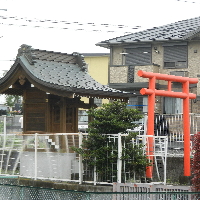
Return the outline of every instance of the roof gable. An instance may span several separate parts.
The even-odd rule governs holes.
[[[157,27],[153,27],[153,28],[138,32],[137,32],[119,37],[103,41],[99,43],[96,44],[99,46],[108,47],[108,44],[118,44],[127,43],[146,42],[159,41],[184,40],[189,39],[191,36],[200,32],[200,17],[195,17],[197,18],[193,18],[185,20],[184,20],[169,24]]]

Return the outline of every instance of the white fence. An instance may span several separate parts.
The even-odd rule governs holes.
[[[107,135],[107,143],[114,142],[118,146],[117,151],[118,159],[117,159],[116,163],[112,163],[112,173],[107,175],[104,180],[99,177],[95,169],[88,168],[87,164],[83,165],[81,156],[73,151],[70,147],[81,147],[82,139],[87,136],[87,133],[67,133],[45,134],[16,134],[0,135],[0,175],[17,175],[37,179],[50,179],[68,181],[79,182],[80,184],[84,182],[91,182],[94,184],[111,184],[114,182],[119,182],[135,181],[131,171],[127,170],[126,165],[129,162],[121,159],[125,140],[122,140],[122,137],[125,137],[129,134],[119,134]],[[163,156],[164,160],[166,159],[163,153],[163,147],[157,135],[155,142],[157,147],[155,149],[155,155],[159,156]],[[136,145],[141,142],[139,138],[131,145]],[[116,151],[116,149],[114,149],[110,151]]]
[[[168,138],[168,157],[183,157],[183,153],[184,147],[183,142],[184,144],[183,133],[183,115],[181,114],[165,114],[157,115],[156,113],[155,118],[154,135],[157,136],[167,136]],[[190,113],[190,125],[191,145],[191,150],[192,148],[192,142],[194,134],[195,134],[200,131],[200,114],[198,114]],[[140,127],[144,127],[143,129],[139,130],[139,135],[144,135],[146,134],[146,130],[147,124],[143,123],[147,123],[147,119],[145,120],[144,120]]]
[[[127,136],[127,134],[120,134],[108,135],[108,142],[112,141],[118,145],[118,159],[116,163],[113,163],[112,167],[113,171],[117,171],[116,175],[110,175],[104,180],[101,179],[96,172],[95,169],[91,170],[87,165],[83,165],[81,157],[70,148],[73,146],[80,147],[83,138],[87,137],[87,133],[66,133],[44,134],[29,134],[25,135],[19,134],[6,134],[5,131],[0,134],[0,175],[14,175],[28,177],[36,179],[49,179],[56,180],[71,181],[80,183],[87,182],[95,184],[112,184],[114,181],[119,183],[124,182],[136,181],[131,172],[126,170],[126,162],[121,160],[122,149],[124,145],[122,142],[121,138]],[[163,123],[155,129],[155,135],[157,135],[154,139],[154,151],[155,161],[161,159],[161,163],[164,169],[160,172],[156,161],[155,164],[155,170],[159,181],[165,183],[167,178],[166,169],[167,168],[166,161],[166,155],[176,157],[176,156],[183,157],[183,142],[182,119],[182,115],[164,115],[166,124]],[[191,121],[191,136],[200,130],[198,124],[199,115],[192,114],[190,117]],[[139,131],[139,135],[136,141],[132,141],[134,145],[142,141],[144,145],[146,138],[144,129]],[[167,125],[168,129],[167,134],[164,130],[164,125]],[[192,139],[191,141],[191,149],[192,147]]]

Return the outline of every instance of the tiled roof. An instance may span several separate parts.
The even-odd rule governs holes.
[[[30,79],[39,84],[48,88],[55,90],[63,91],[63,97],[68,92],[69,92],[83,96],[88,96],[105,97],[110,98],[115,97],[126,98],[133,95],[133,94],[120,91],[101,84],[96,81],[87,73],[83,56],[77,53],[70,54],[34,49],[26,45],[22,45],[18,52],[17,58],[15,63],[4,77],[0,81],[0,85],[3,85],[4,82],[10,78],[13,73],[15,73],[17,66],[20,64]]]
[[[185,20],[180,21],[166,25],[151,28],[143,31],[137,32],[119,37],[103,41],[96,44],[96,45],[106,47],[110,44],[132,43],[141,42],[163,41],[180,40],[184,40],[192,37],[196,34],[200,32],[200,17],[195,17],[197,18],[193,18]]]

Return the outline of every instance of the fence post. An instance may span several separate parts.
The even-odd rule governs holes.
[[[165,141],[165,149],[164,162],[165,160],[164,165],[164,185],[166,185],[166,180],[167,176],[166,172],[167,174],[167,157],[168,143],[168,136],[166,136]]]
[[[2,151],[0,155],[1,155],[0,170],[0,175],[2,172],[3,165],[4,155],[6,144],[6,117],[4,114],[4,132],[3,137],[4,135],[3,140],[3,146],[1,147],[3,147]]]
[[[6,115],[3,115],[4,119],[4,139],[6,136]]]
[[[122,155],[122,148],[121,137],[121,133],[118,133],[118,152],[117,167],[117,183],[121,183],[121,177],[122,163],[121,157]]]
[[[96,164],[94,167],[94,185],[96,185],[97,181],[97,175],[96,168]],[[96,158],[95,159],[96,161]]]
[[[79,156],[79,184],[82,184],[83,180],[83,170],[82,157],[80,153]],[[83,135],[80,131],[79,136],[79,148],[83,148],[82,147],[81,144],[82,146]]]
[[[37,180],[37,153],[38,139],[38,133],[35,133],[35,169],[34,167],[35,174],[35,178],[33,179]]]

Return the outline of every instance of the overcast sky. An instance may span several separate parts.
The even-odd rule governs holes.
[[[0,9],[6,9],[8,11],[0,10],[0,70],[8,70],[14,61],[7,61],[12,60],[16,57],[18,48],[23,44],[27,44],[37,49],[47,50],[67,53],[78,52],[82,53],[109,52],[107,49],[95,46],[95,44],[101,41],[124,35],[129,32],[140,31],[144,29],[167,24],[182,20],[200,16],[199,15],[200,0],[140,0],[102,0],[100,1],[90,0],[18,0],[0,0]]]

